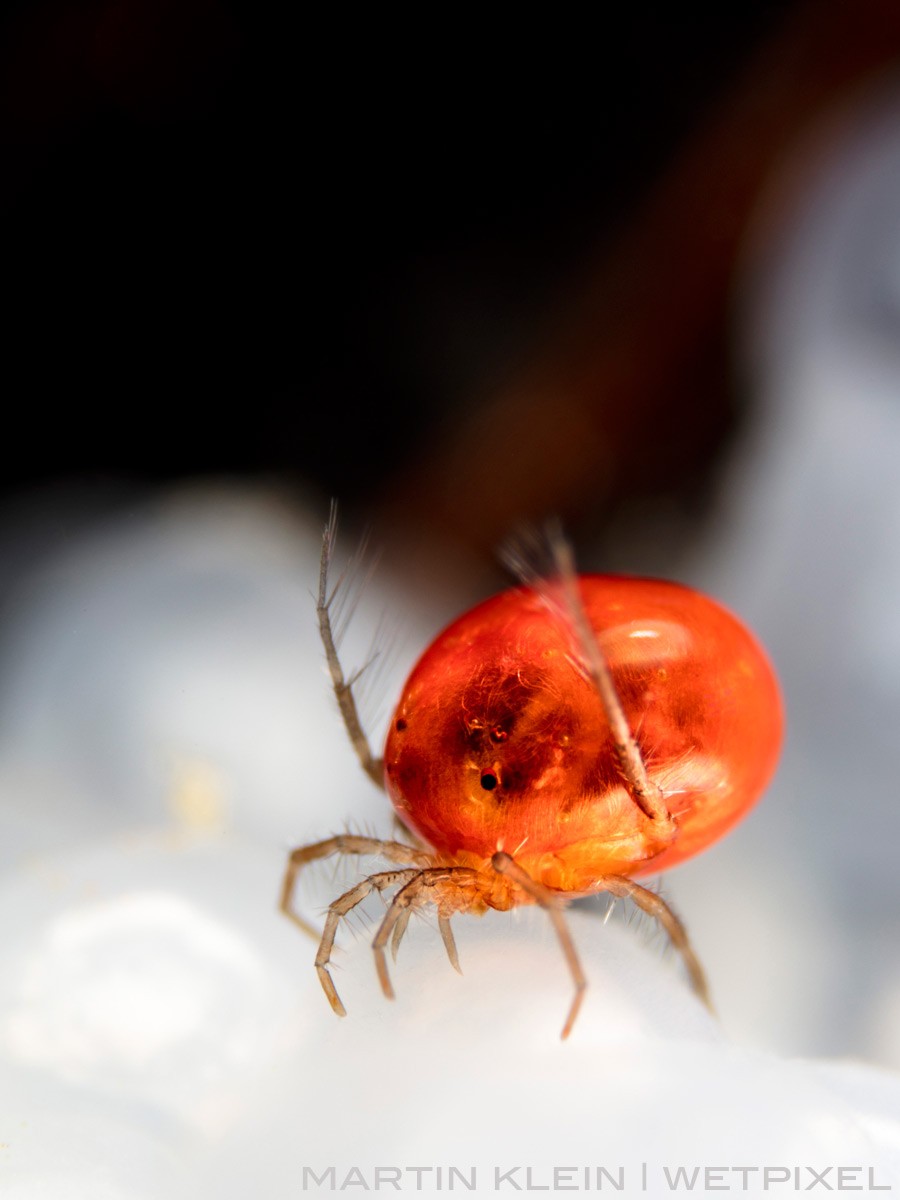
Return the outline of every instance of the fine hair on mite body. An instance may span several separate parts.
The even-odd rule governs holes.
[[[563,911],[573,899],[603,894],[628,900],[659,922],[683,960],[695,993],[710,1006],[705,975],[679,919],[661,897],[631,877],[671,867],[714,843],[754,804],[774,771],[781,742],[782,712],[777,683],[765,654],[745,627],[715,601],[682,585],[655,580],[577,574],[570,546],[557,528],[546,533],[549,572],[533,569],[536,543],[518,542],[505,557],[524,583],[467,611],[437,636],[412,670],[390,723],[383,757],[374,756],[358,715],[353,679],[345,677],[335,643],[333,608],[342,581],[330,588],[329,573],[336,535],[334,505],[323,535],[316,609],[320,634],[340,714],[362,769],[387,793],[412,843],[342,833],[290,852],[280,894],[280,911],[319,942],[314,966],[334,1013],[347,1015],[328,968],[339,923],[373,892],[387,893],[387,910],[371,943],[383,995],[393,998],[385,950],[395,955],[413,912],[432,905],[451,965],[460,970],[450,919],[456,915],[537,903],[553,925],[575,988],[561,1037],[570,1035],[587,983]],[[329,905],[321,935],[295,910],[293,899],[298,872],[307,864],[334,855],[378,855],[389,867],[365,877]]]

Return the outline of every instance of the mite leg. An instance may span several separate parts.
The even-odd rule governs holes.
[[[462,973],[460,967],[456,945],[449,918],[439,915],[438,920],[439,928],[449,960],[452,966],[458,973]]]
[[[331,609],[341,581],[328,592],[328,573],[336,535],[337,509],[333,502],[323,536],[316,610],[321,640],[323,645],[335,695],[346,730],[361,765],[366,773],[379,787],[384,788],[383,761],[373,755],[366,736],[361,724],[352,688],[359,676],[359,671],[349,680],[345,678],[337,651],[331,617]]]
[[[462,974],[456,946],[449,919],[439,913],[438,918],[439,930],[451,965],[458,973]],[[391,959],[396,963],[399,946],[408,926],[414,907],[411,905],[403,910],[394,925],[390,941]]]
[[[377,973],[384,995],[389,999],[395,998],[387,967],[385,948],[398,926],[406,927],[412,909],[430,903],[437,904],[440,931],[451,963],[458,972],[459,964],[446,910],[457,910],[469,907],[470,900],[465,898],[467,892],[472,900],[477,893],[478,871],[465,867],[432,867],[417,871],[414,877],[398,891],[384,918],[373,942]]]
[[[412,914],[412,907],[408,907],[402,913],[394,925],[391,940],[391,954],[392,960],[396,963],[399,947],[408,926],[410,918]]]
[[[673,911],[659,895],[628,878],[620,876],[604,876],[597,881],[599,888],[617,897],[630,899],[643,911],[658,921],[663,927],[685,963],[693,989],[708,1009],[713,1012],[704,971],[689,941],[684,927]]]
[[[632,799],[656,827],[656,834],[665,837],[675,836],[676,827],[659,788],[649,777],[640,749],[631,731],[606,658],[584,610],[572,550],[560,530],[551,533],[551,548],[566,600],[566,608],[574,624],[587,670],[598,692],[611,733],[618,762]]]
[[[534,880],[506,853],[501,851],[493,855],[492,865],[497,872],[508,876],[527,893],[547,912],[556,933],[575,986],[575,993],[561,1035],[563,1040],[569,1036],[581,1006],[587,983],[563,911],[565,901],[560,895]]]
[[[421,873],[417,867],[405,870],[382,872],[368,877],[333,902],[329,907],[315,963],[320,982],[334,1012],[340,1016],[346,1016],[346,1010],[338,995],[328,968],[330,963],[336,933],[340,920],[375,890],[381,891],[396,884],[407,885]]]
[[[378,855],[393,863],[400,865],[414,865],[420,868],[430,866],[433,860],[431,856],[422,851],[398,842],[388,841],[353,835],[338,835],[323,841],[294,849],[289,855],[279,900],[279,909],[302,930],[315,938],[319,938],[319,932],[296,912],[293,906],[293,896],[297,875],[304,864],[336,854]]]

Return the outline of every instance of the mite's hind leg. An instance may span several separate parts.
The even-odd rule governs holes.
[[[580,1009],[587,983],[574,943],[563,913],[564,901],[560,895],[532,879],[523,868],[519,866],[509,854],[501,851],[494,854],[491,864],[497,872],[508,876],[527,893],[547,912],[556,933],[575,986],[575,993],[561,1035],[563,1040],[569,1036]]]
[[[333,1010],[338,1016],[346,1016],[346,1011],[333,983],[329,968],[336,933],[340,920],[375,890],[380,891],[395,885],[406,885],[421,873],[417,867],[404,870],[382,872],[368,877],[334,901],[329,907],[315,962],[319,980]]]
[[[395,864],[422,867],[431,865],[432,857],[422,850],[393,841],[387,841],[348,834],[335,836],[320,842],[296,848],[289,855],[279,899],[279,910],[314,939],[320,936],[319,932],[296,912],[292,904],[297,875],[302,867],[308,863],[334,854],[377,855]]]
[[[706,979],[703,969],[689,941],[685,928],[673,911],[659,895],[628,878],[620,876],[603,876],[597,882],[598,888],[620,898],[630,899],[643,911],[658,921],[662,925],[674,947],[678,950],[686,966],[693,989],[708,1009],[713,1012]]]
[[[400,929],[400,938],[405,930],[412,910],[433,903],[437,907],[440,932],[451,963],[459,972],[458,956],[449,921],[449,912],[468,909],[479,894],[478,885],[478,871],[465,867],[430,867],[416,872],[415,876],[398,891],[385,916],[373,942],[377,973],[384,995],[389,999],[395,998],[387,967],[385,948],[390,940],[393,949],[399,941],[396,931]]]
[[[331,614],[331,610],[342,581],[340,578],[329,593],[328,574],[336,535],[337,521],[337,506],[333,502],[323,535],[316,609],[321,640],[323,645],[335,695],[346,730],[358,759],[366,773],[380,788],[384,789],[383,760],[373,755],[361,723],[352,689],[362,671],[356,672],[349,680],[345,678],[337,650]]]

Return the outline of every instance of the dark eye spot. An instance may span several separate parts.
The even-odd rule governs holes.
[[[402,718],[398,718],[395,724],[395,730],[398,732],[404,732],[407,728],[407,721]]]
[[[491,791],[496,787],[499,781],[496,774],[492,772],[484,772],[481,776],[480,783],[483,789]]]

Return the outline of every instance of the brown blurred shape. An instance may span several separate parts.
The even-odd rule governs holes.
[[[705,478],[732,423],[733,384],[729,380],[729,294],[741,241],[761,192],[778,162],[816,118],[897,61],[900,51],[900,6],[888,0],[814,0],[796,7],[681,150],[616,244],[586,269],[585,282],[560,316],[550,322],[542,345],[505,385],[477,398],[440,441],[397,476],[383,500],[379,526],[401,530],[407,551],[429,557],[425,541],[455,543],[486,554],[522,519],[560,513],[572,524],[599,524],[618,499],[635,496],[685,493]]]

